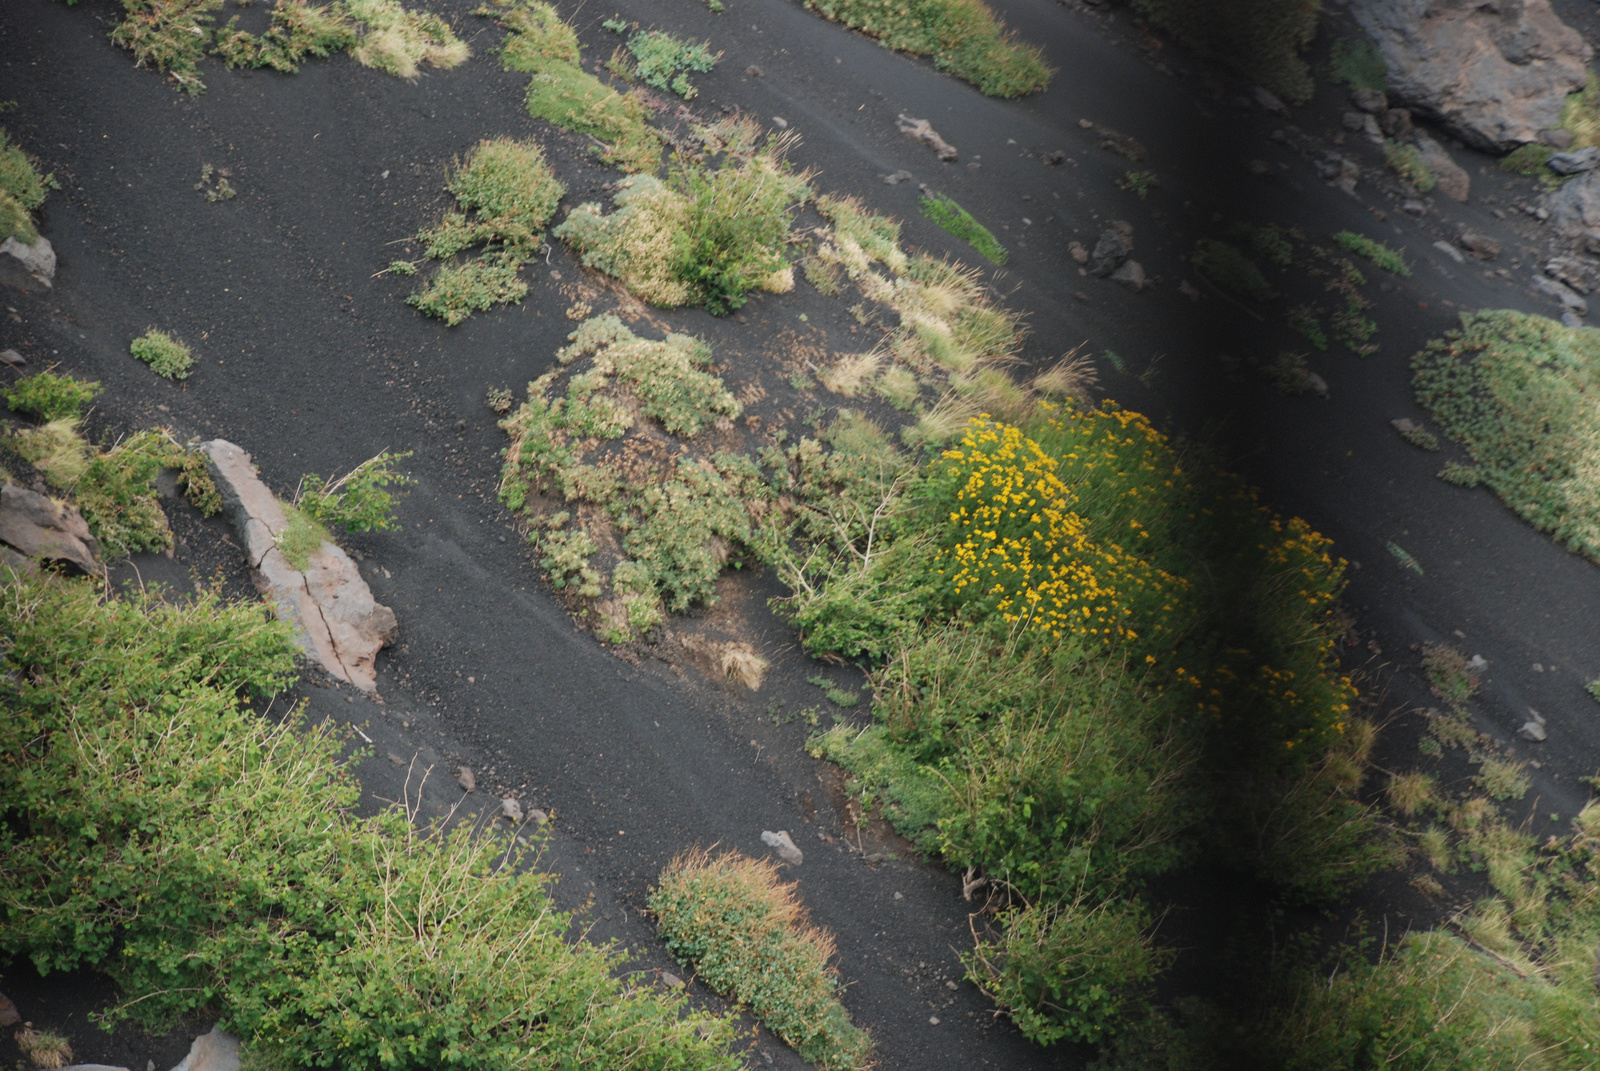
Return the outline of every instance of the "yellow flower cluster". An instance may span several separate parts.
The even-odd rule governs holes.
[[[1016,427],[983,417],[971,421],[958,446],[943,453],[944,472],[955,491],[949,519],[953,537],[938,569],[959,598],[984,601],[1007,622],[1060,637],[1079,636],[1106,643],[1135,637],[1129,595],[1157,595],[1163,581],[1172,579],[1114,544],[1099,545],[1089,537],[1084,519],[1074,510],[1075,498],[1057,472],[1058,462]]]

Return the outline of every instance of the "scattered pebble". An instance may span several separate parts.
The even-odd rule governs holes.
[[[501,816],[506,818],[514,824],[519,825],[524,821],[524,814],[520,802],[513,798],[507,797],[501,799]]]
[[[475,778],[471,770],[465,766],[461,766],[458,771],[457,780],[459,785],[465,792],[470,793],[474,791],[476,786]]]
[[[387,755],[388,760],[395,766],[400,766],[404,765],[404,759],[400,756],[392,752]]]
[[[1532,666],[1533,672],[1542,673],[1544,672],[1544,668],[1541,663],[1535,662]]]
[[[896,891],[893,895],[894,900],[902,900],[904,895],[900,892]]]
[[[1469,665],[1472,669],[1480,671],[1486,669],[1489,665],[1488,661],[1479,654],[1473,654],[1469,660]]]
[[[550,270],[550,278],[555,281],[560,281],[562,277],[561,273],[557,270]]]
[[[684,987],[686,983],[683,979],[671,972],[664,970],[661,974],[661,981],[671,988],[680,988]]]
[[[1522,738],[1534,742],[1544,742],[1547,738],[1546,719],[1535,710],[1529,708],[1529,720],[1524,723],[1518,731],[1518,735]]]
[[[760,67],[755,65],[751,65],[746,68],[745,73],[748,77],[760,78],[764,76],[764,73]]]
[[[914,177],[912,173],[906,170],[900,170],[888,175],[882,176],[882,181],[886,184],[893,186],[905,182],[913,181]]]
[[[959,988],[957,983],[952,980],[947,980],[945,983],[946,988],[953,991],[957,990]]]
[[[937,1026],[940,1022],[939,1018],[935,1015],[936,1016],[930,1016],[928,1022],[932,1025]]]
[[[773,116],[771,120],[774,126],[781,130],[789,128],[790,123],[782,117],[777,116]]]

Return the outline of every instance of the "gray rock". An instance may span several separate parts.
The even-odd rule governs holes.
[[[661,981],[670,988],[683,988],[686,984],[684,980],[675,974],[669,971],[662,971],[661,976]]]
[[[1319,175],[1331,185],[1342,189],[1348,193],[1353,193],[1360,174],[1359,165],[1353,160],[1338,153],[1328,151],[1313,163]]]
[[[20,368],[26,365],[26,360],[19,352],[14,349],[0,350],[0,363],[12,367]]]
[[[1420,216],[1426,213],[1427,209],[1426,203],[1416,198],[1408,198],[1402,202],[1401,207],[1402,211],[1415,216]]]
[[[1329,397],[1329,387],[1325,379],[1318,374],[1308,370],[1305,377],[1306,384],[1309,391],[1324,399]]]
[[[1441,240],[1433,242],[1433,248],[1434,248],[1444,253],[1459,264],[1464,263],[1465,259],[1461,251],[1454,244]]]
[[[1560,236],[1578,241],[1591,252],[1600,252],[1600,169],[1583,173],[1565,183],[1561,188],[1550,194],[1547,203],[1551,216],[1551,222]]]
[[[461,766],[458,771],[457,778],[458,783],[465,792],[469,794],[476,790],[476,782],[473,772],[467,766]]]
[[[1285,116],[1289,115],[1289,110],[1279,98],[1264,87],[1258,86],[1252,89],[1252,97],[1256,104],[1264,110],[1276,115]]]
[[[1534,289],[1540,293],[1557,300],[1566,308],[1581,316],[1587,314],[1587,301],[1563,283],[1542,274],[1537,274],[1532,277]]]
[[[75,508],[54,501],[45,495],[7,483],[0,490],[0,541],[21,556],[26,568],[32,568],[29,559],[40,559],[67,564],[86,574],[99,575],[105,570],[99,558],[99,545],[83,518]]]
[[[1118,269],[1132,252],[1132,238],[1121,229],[1113,227],[1102,231],[1092,254],[1089,269],[1091,274],[1101,277],[1109,276]]]
[[[1466,202],[1470,192],[1470,176],[1449,154],[1439,143],[1425,134],[1417,132],[1414,139],[1422,161],[1434,175],[1438,192],[1459,202]]]
[[[21,242],[10,236],[0,246],[0,254],[8,254],[23,268],[30,277],[47,289],[52,288],[57,266],[57,257],[49,240],[40,236],[33,244]]]
[[[1384,112],[1379,119],[1379,125],[1384,134],[1391,138],[1398,140],[1410,138],[1414,131],[1411,111],[1404,108],[1392,108]]]
[[[1360,87],[1351,88],[1349,96],[1351,103],[1362,112],[1377,115],[1381,114],[1387,110],[1389,106],[1387,95],[1383,91]]]
[[[945,142],[931,126],[928,120],[911,118],[902,113],[897,116],[898,129],[903,133],[925,144],[934,150],[941,161],[954,163],[958,158],[958,153],[955,147]]]
[[[886,184],[893,186],[906,182],[913,181],[914,177],[911,172],[904,170],[899,170],[882,177],[882,181]]]
[[[1518,731],[1518,736],[1526,740],[1537,742],[1544,742],[1547,738],[1546,719],[1535,710],[1529,709],[1529,718]]]
[[[515,825],[521,825],[524,820],[524,814],[520,802],[513,798],[508,797],[501,799],[501,816],[508,819]]]
[[[1561,315],[1561,321],[1563,325],[1574,330],[1585,326],[1585,321],[1570,309],[1564,309]]]
[[[1081,265],[1087,264],[1089,260],[1090,256],[1089,250],[1079,242],[1074,240],[1068,242],[1067,247],[1068,252],[1075,262]]]
[[[780,858],[792,865],[798,866],[803,863],[804,858],[803,854],[794,843],[787,831],[762,831],[761,840],[768,846],[776,849]]]
[[[1365,122],[1372,116],[1360,111],[1345,111],[1342,117],[1342,125],[1345,130],[1351,132],[1359,132],[1364,128]]]
[[[1540,131],[1539,140],[1543,143],[1559,150],[1564,150],[1570,147],[1574,140],[1574,135],[1571,131],[1560,128],[1554,128]]]
[[[1546,162],[1546,167],[1560,175],[1572,175],[1591,170],[1600,165],[1600,147],[1589,146],[1578,150],[1553,154]]]
[[[548,823],[549,819],[549,815],[543,810],[536,808],[527,813],[531,820],[541,827]]]
[[[1575,256],[1556,256],[1547,261],[1544,268],[1546,274],[1564,283],[1579,293],[1586,294],[1594,288],[1591,273],[1598,265]]]
[[[226,511],[244,543],[256,588],[278,608],[279,614],[293,626],[299,647],[332,675],[370,693],[376,691],[375,660],[378,651],[393,641],[398,627],[392,610],[375,601],[355,562],[341,549],[327,540],[310,556],[304,571],[296,570],[279,549],[275,538],[288,526],[282,506],[256,474],[249,455],[236,445],[219,439],[200,445],[208,460],[208,469],[218,487]]]
[[[1144,270],[1138,261],[1129,259],[1110,275],[1110,279],[1137,292],[1142,290],[1149,284]]]
[[[1478,259],[1487,261],[1497,258],[1501,250],[1500,244],[1493,239],[1480,233],[1469,231],[1463,231],[1458,238],[1458,244]]]
[[[760,67],[755,65],[751,65],[746,68],[745,75],[756,78],[764,77],[764,73]]]
[[[237,1038],[214,1027],[210,1032],[195,1039],[188,1054],[172,1071],[238,1071],[240,1064],[240,1043]]]
[[[1350,10],[1360,28],[1375,42],[1387,65],[1389,97],[1445,124],[1458,138],[1481,149],[1503,152],[1537,139],[1541,131],[1557,126],[1567,95],[1583,87],[1592,50],[1583,37],[1556,17],[1549,0],[1352,0]]]

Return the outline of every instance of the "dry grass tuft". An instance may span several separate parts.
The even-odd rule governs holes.
[[[58,489],[74,486],[86,473],[91,451],[90,445],[77,433],[78,419],[74,417],[60,417],[35,428],[20,429],[13,434],[12,445],[16,452],[42,472],[49,483]]]
[[[882,356],[876,352],[859,354],[843,355],[831,365],[818,371],[817,378],[828,391],[853,398],[865,388],[876,375],[882,362]]]
[[[407,10],[395,0],[347,0],[347,9],[352,18],[365,25],[366,31],[351,51],[352,57],[361,64],[410,80],[418,78],[420,65],[425,63],[435,68],[446,69],[458,66],[470,56],[470,47],[456,37],[442,18],[425,12]]]
[[[949,440],[966,426],[970,419],[978,414],[978,408],[968,399],[951,394],[943,398],[931,409],[921,414],[916,422],[902,431],[902,439],[910,446],[938,446]]]
[[[50,1071],[65,1067],[72,1061],[73,1053],[70,1044],[66,1038],[52,1032],[36,1030],[31,1023],[25,1023],[15,1036],[18,1047],[26,1054],[36,1067]]]
[[[1055,399],[1072,398],[1086,404],[1091,401],[1091,392],[1098,382],[1098,372],[1091,356],[1079,354],[1078,348],[1074,348],[1052,367],[1034,378],[1032,382],[1033,389],[1046,398]]]
[[[768,660],[756,652],[750,644],[742,642],[724,644],[720,659],[721,668],[726,678],[740,682],[752,691],[759,691],[769,664]]]
[[[1420,770],[1391,775],[1387,793],[1391,805],[1400,813],[1408,818],[1435,805],[1437,801],[1434,779]]]

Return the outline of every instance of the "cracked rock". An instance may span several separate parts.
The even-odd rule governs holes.
[[[1566,308],[1581,316],[1587,314],[1587,302],[1573,290],[1564,284],[1541,274],[1536,274],[1531,278],[1535,290],[1558,301]]]
[[[1547,168],[1561,175],[1572,175],[1595,169],[1600,163],[1600,147],[1589,146],[1578,150],[1553,154],[1546,162]]]
[[[67,564],[86,574],[99,575],[105,569],[99,558],[99,545],[83,518],[75,508],[57,502],[37,492],[8,484],[0,488],[0,545],[0,561],[25,572],[35,568],[31,559],[43,559]]]
[[[377,603],[353,560],[341,549],[327,540],[309,556],[305,571],[296,570],[278,547],[277,537],[288,525],[282,506],[257,475],[249,455],[235,444],[220,439],[201,444],[228,515],[244,543],[256,587],[293,627],[299,647],[332,675],[370,693],[376,691],[375,658],[378,651],[392,641],[398,628],[392,609]]]

